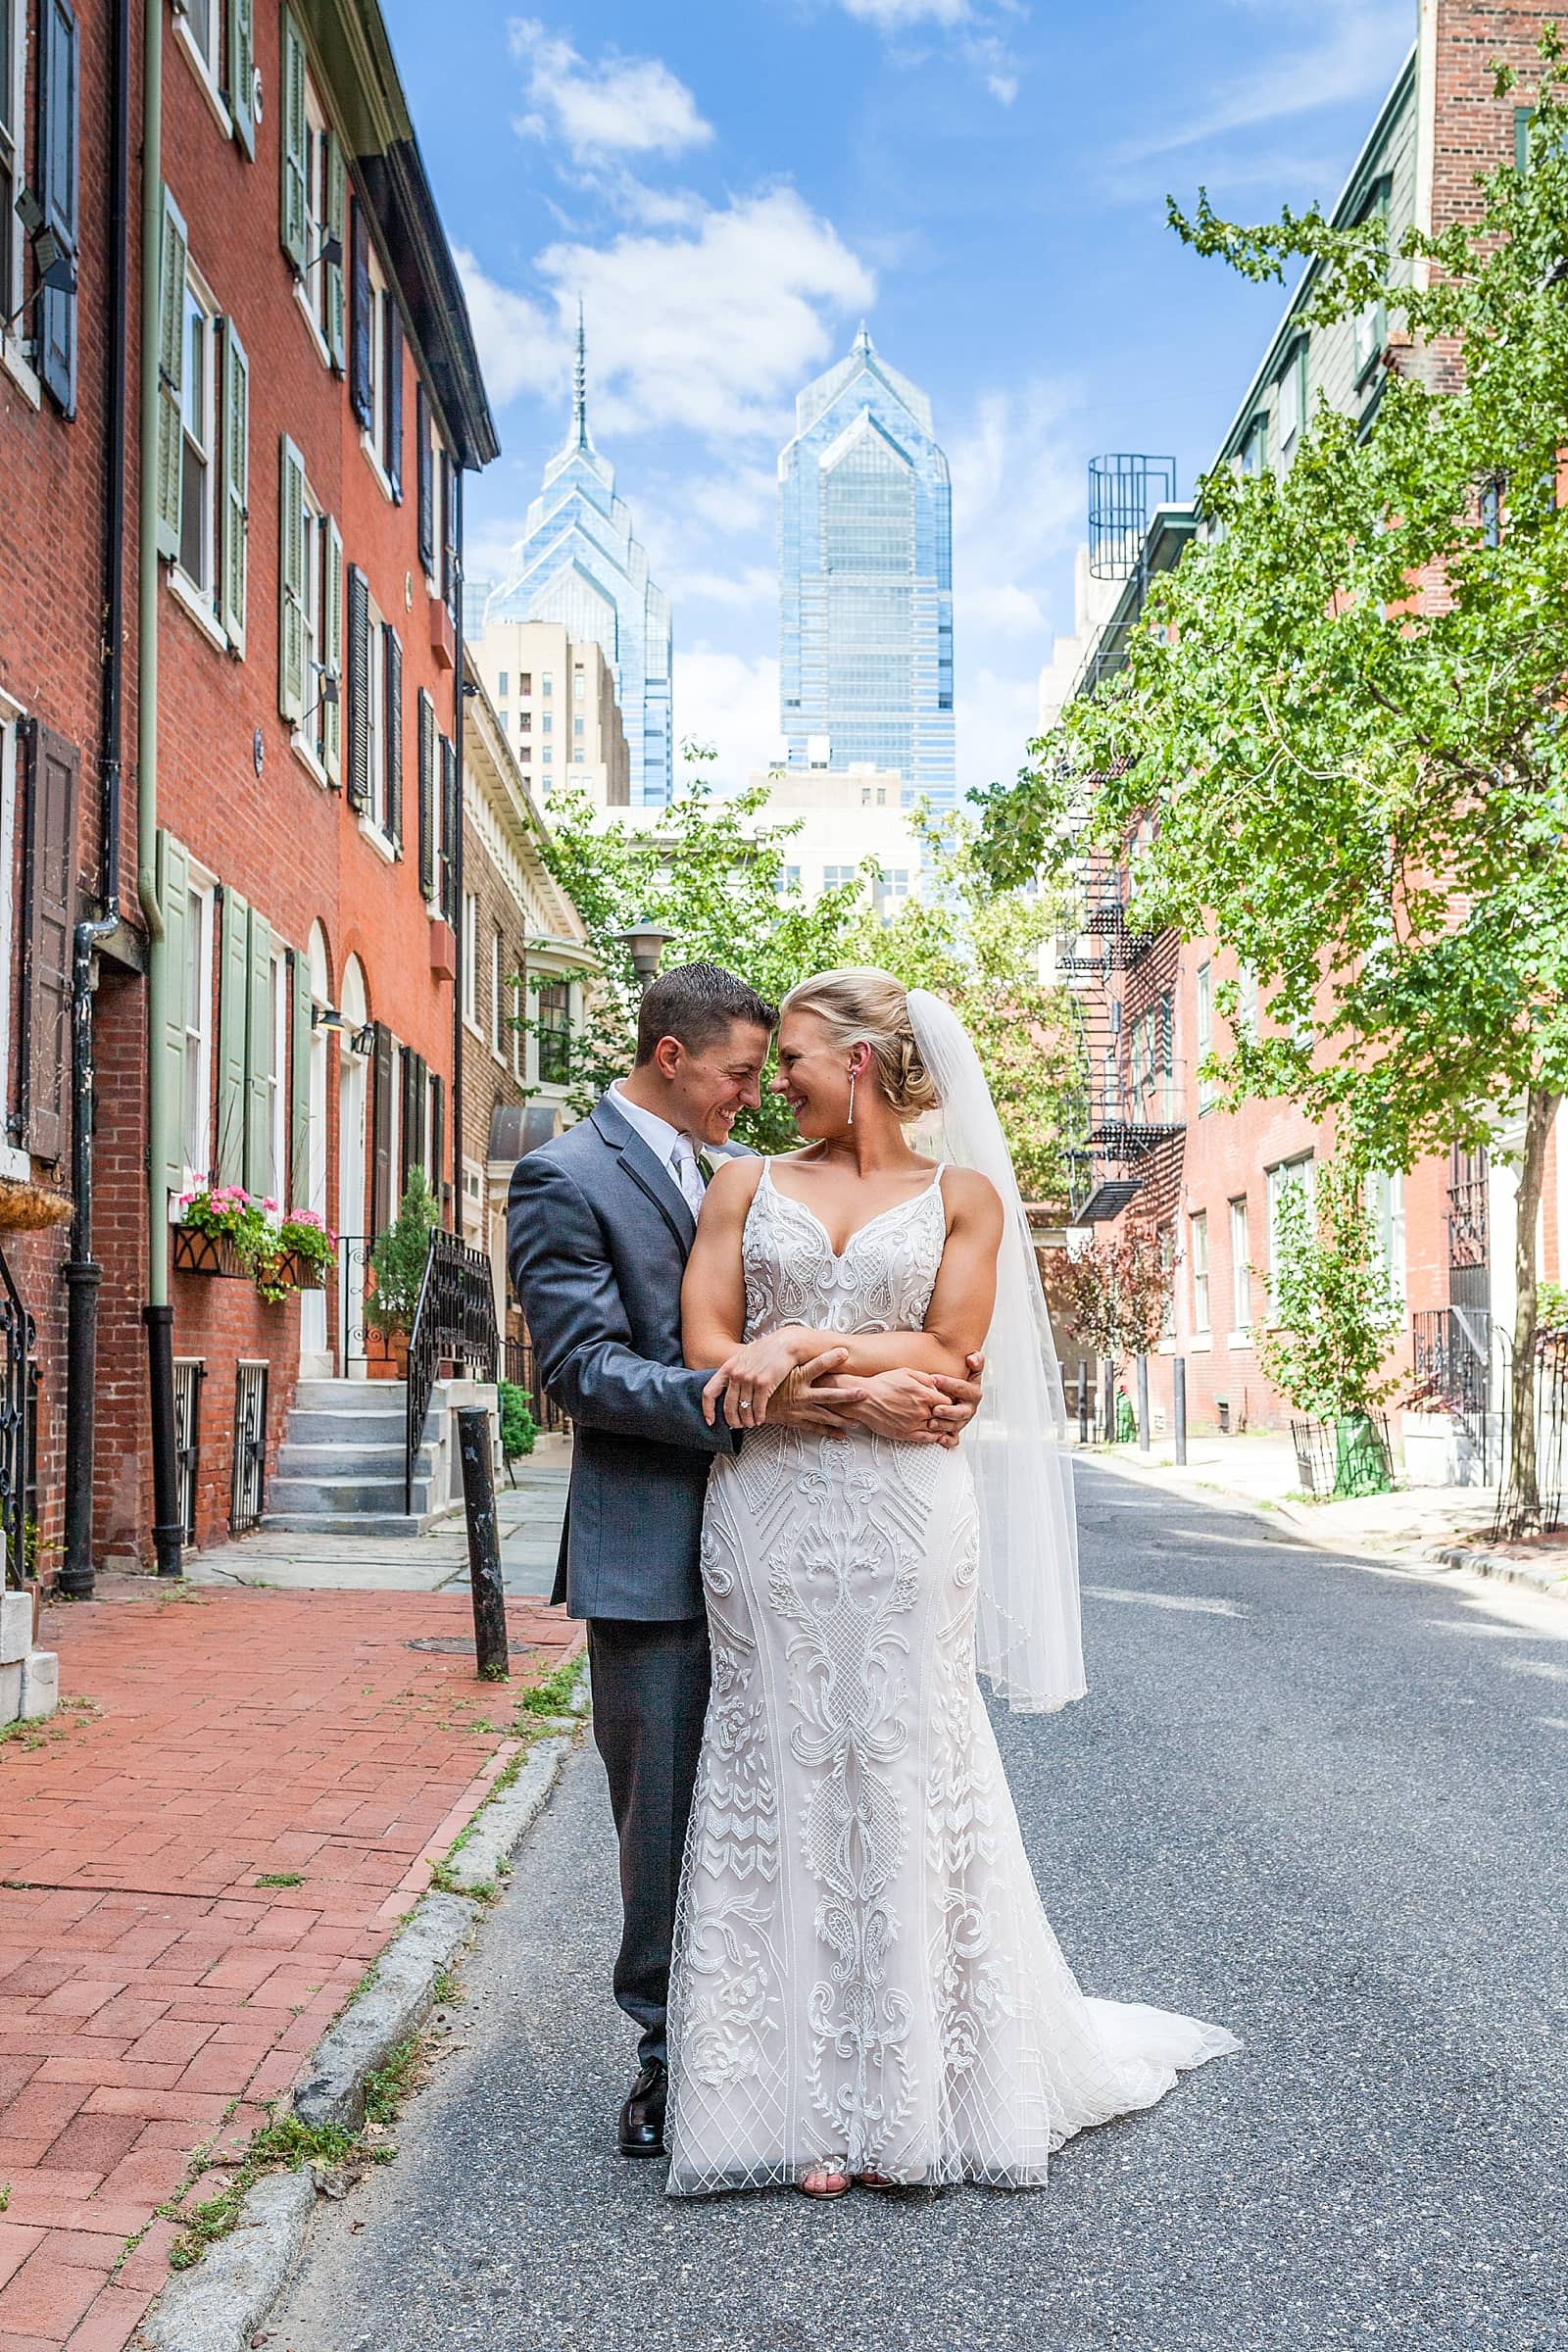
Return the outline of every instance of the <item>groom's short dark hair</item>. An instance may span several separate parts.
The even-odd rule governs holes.
[[[737,975],[711,962],[698,961],[662,973],[643,995],[638,1021],[636,1063],[640,1067],[650,1062],[662,1038],[674,1037],[695,1055],[725,1036],[733,1022],[744,1022],[771,1033],[778,1020],[778,1010]]]

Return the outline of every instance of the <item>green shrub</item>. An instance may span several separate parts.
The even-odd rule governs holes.
[[[371,1279],[365,1301],[366,1321],[383,1335],[411,1333],[428,1256],[430,1232],[439,1224],[439,1209],[421,1168],[412,1169],[395,1223],[377,1238],[369,1258]]]
[[[532,1416],[527,1392],[515,1384],[502,1380],[499,1387],[501,1440],[504,1458],[508,1462],[532,1452],[538,1432]]]

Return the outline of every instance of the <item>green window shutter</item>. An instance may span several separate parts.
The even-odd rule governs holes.
[[[157,544],[160,557],[176,558],[180,544],[182,459],[182,378],[184,348],[184,305],[188,244],[185,224],[166,186],[163,191],[160,264],[159,345],[159,402],[157,427]]]
[[[282,1174],[272,1166],[268,1078],[270,1068],[272,1043],[271,961],[272,936],[270,924],[252,907],[250,914],[248,952],[249,1012],[246,1057],[246,1112],[244,1124],[244,1183],[252,1194],[272,1196]]]
[[[306,708],[305,636],[306,561],[304,501],[305,473],[302,454],[286,435],[281,440],[281,500],[279,545],[279,710],[285,719],[298,722]]]
[[[433,510],[433,474],[431,434],[428,403],[423,384],[420,380],[416,385],[416,451],[417,553],[426,576],[433,575],[435,564]]]
[[[347,703],[348,757],[347,763],[347,794],[350,806],[360,812],[369,807],[371,786],[368,719],[371,654],[368,581],[359,566],[348,566],[348,633],[345,688]]]
[[[1526,173],[1529,164],[1529,135],[1535,110],[1529,107],[1515,107],[1514,115],[1515,167],[1522,173]]]
[[[223,335],[222,440],[224,477],[220,564],[222,624],[235,654],[244,657],[246,637],[249,466],[249,363],[231,318],[225,318]]]
[[[280,237],[284,249],[297,272],[303,275],[311,257],[307,253],[309,212],[307,174],[308,131],[306,97],[306,55],[303,38],[293,18],[285,10],[282,32],[282,106]]]
[[[222,893],[220,955],[218,1122],[216,1168],[220,1183],[226,1186],[246,1182],[245,1125],[246,1121],[249,985],[248,959],[249,910],[246,900],[227,886]]]
[[[184,1188],[184,1121],[186,988],[190,944],[188,853],[162,828],[157,839],[156,873],[159,904],[163,918],[166,976],[162,1036],[154,1041],[154,1050],[164,1056],[165,1116],[161,1133],[152,1138],[154,1174],[170,1196],[177,1196]]]
[[[38,33],[38,191],[47,226],[73,268],[69,285],[43,287],[37,313],[38,366],[46,387],[68,420],[76,415],[77,306],[74,270],[78,246],[78,116],[79,39],[76,16],[65,0],[43,0]],[[10,72],[9,40],[4,70]]]
[[[423,687],[418,693],[418,852],[420,892],[427,904],[435,899],[437,884],[436,799],[437,737],[434,703]]]
[[[385,664],[384,681],[385,789],[386,833],[399,856],[403,848],[402,647],[395,632],[389,625],[384,632]]]
[[[310,1199],[310,1134],[311,1067],[313,1045],[312,994],[309,956],[293,949],[289,953],[291,987],[290,1157],[289,1202],[296,1209],[312,1206]]]
[[[327,283],[328,347],[334,367],[341,372],[345,364],[345,270],[341,256],[346,249],[347,221],[347,176],[344,150],[335,134],[329,134],[327,144],[327,228],[329,235],[336,238],[340,257],[336,262],[323,262]]]
[[[335,521],[327,516],[324,525],[326,539],[322,595],[321,661],[336,686],[336,700],[323,704],[323,761],[328,780],[336,786],[342,782],[343,671],[343,542]]]
[[[248,157],[254,161],[256,148],[255,113],[254,0],[228,0],[229,107],[235,134]]]

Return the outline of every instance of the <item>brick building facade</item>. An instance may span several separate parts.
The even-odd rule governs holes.
[[[1134,936],[1125,925],[1126,871],[1103,867],[1085,875],[1083,932],[1065,945],[1064,964],[1084,1003],[1095,1159],[1088,1210],[1102,1233],[1128,1218],[1152,1219],[1177,1276],[1169,1332],[1151,1367],[1152,1418],[1165,1430],[1173,1409],[1171,1357],[1185,1359],[1189,1418],[1195,1429],[1283,1427],[1290,1411],[1262,1375],[1255,1342],[1266,1317],[1278,1198],[1331,1153],[1333,1135],[1285,1100],[1250,1102],[1227,1112],[1198,1074],[1205,1056],[1230,1045],[1222,1004],[1237,991],[1236,1019],[1250,1025],[1268,1016],[1234,954],[1211,941]],[[1384,210],[1393,248],[1410,221],[1437,230],[1476,212],[1475,175],[1516,157],[1548,8],[1419,0],[1416,44],[1371,131],[1333,215],[1342,223]],[[1476,1395],[1495,1396],[1513,1320],[1513,1175],[1502,1159],[1457,1153],[1370,1180],[1368,1200],[1385,1265],[1405,1312],[1392,1365],[1405,1372],[1434,1346],[1473,1352]],[[1251,471],[1288,464],[1320,395],[1372,428],[1387,365],[1400,363],[1381,309],[1325,329],[1301,318],[1306,281],[1295,292],[1214,459]],[[1155,481],[1141,541],[1109,588],[1080,567],[1077,640],[1042,681],[1044,719],[1118,666],[1152,574],[1178,562],[1203,521],[1196,503],[1178,503]],[[1561,1279],[1568,1237],[1568,1152],[1561,1116],[1548,1157],[1541,1239],[1543,1275]],[[1492,71],[1497,59],[1515,67],[1519,86],[1498,98]],[[1422,355],[1441,385],[1445,354]]]
[[[75,59],[70,115],[50,127],[76,154],[75,418],[8,346],[0,381],[0,469],[41,489],[8,506],[0,585],[0,690],[80,756],[67,925],[113,899],[125,922],[97,947],[93,1259],[103,1267],[98,1302],[93,1552],[148,1562],[154,1511],[145,1303],[169,1299],[180,1427],[179,1535],[200,1544],[227,1529],[238,1490],[274,1447],[299,1370],[350,1370],[364,1241],[389,1220],[408,1164],[424,1164],[454,1216],[460,1078],[456,1055],[461,858],[461,476],[497,448],[466,313],[375,0],[165,11],[157,54],[112,57],[113,25],[57,0],[14,11],[31,84],[56,49]],[[176,1230],[180,1196],[216,1183],[320,1216],[350,1241],[341,1281],[268,1306],[250,1282],[186,1269]],[[118,244],[127,281],[123,556],[125,581],[123,865],[117,900],[101,872],[98,811],[113,757],[103,733],[105,489],[116,452],[104,422]],[[40,1495],[55,1497],[64,1409],[62,1243],[53,1237],[10,1251],[40,1335]],[[117,97],[123,110],[128,214],[117,229],[112,130]],[[10,1086],[20,1104],[31,1050],[17,1020]],[[144,486],[138,460],[142,410],[155,462]],[[22,930],[38,869],[12,891]],[[17,834],[34,822],[30,783],[18,797]],[[138,370],[145,322],[156,369]]]

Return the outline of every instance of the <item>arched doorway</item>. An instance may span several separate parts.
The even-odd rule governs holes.
[[[327,1220],[328,1052],[327,1032],[313,1022],[309,1052],[305,1205]],[[300,1338],[302,1377],[328,1377],[334,1369],[334,1355],[328,1330],[326,1291],[310,1289],[302,1294]],[[308,956],[313,1011],[330,1009],[330,975],[325,933],[318,920],[311,928]]]
[[[368,1061],[354,1042],[368,1023],[368,1004],[363,969],[357,956],[350,956],[344,970],[340,1001],[343,1021],[339,1052],[338,1110],[339,1369],[346,1378],[366,1377],[366,1336],[364,1310],[367,1239],[367,1159]]]

